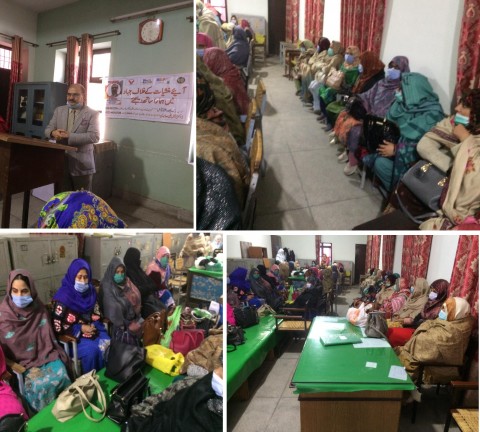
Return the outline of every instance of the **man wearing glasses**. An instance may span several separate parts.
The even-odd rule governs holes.
[[[73,84],[68,88],[67,97],[67,105],[61,106],[56,108],[52,118],[45,131],[45,136],[50,139],[54,139],[59,143],[77,147],[77,152],[66,152],[68,167],[68,181],[65,182],[64,187],[66,191],[83,189],[91,191],[92,187],[93,174],[95,173],[94,148],[94,143],[98,142],[99,138],[99,117],[98,112],[90,108],[84,104],[85,94],[85,88],[80,84]]]

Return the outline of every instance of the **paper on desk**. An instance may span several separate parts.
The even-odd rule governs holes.
[[[375,368],[377,367],[377,363],[375,362],[366,362],[366,367],[371,368]]]
[[[388,377],[394,379],[396,379],[404,381],[407,379],[407,374],[403,366],[391,366]]]
[[[383,339],[369,338],[362,338],[362,342],[354,344],[354,348],[386,348],[390,347],[390,345],[387,341]]]
[[[326,323],[322,323],[322,328],[330,331],[331,330],[336,330],[341,331],[345,330],[346,326],[346,324],[344,323],[324,322]]]

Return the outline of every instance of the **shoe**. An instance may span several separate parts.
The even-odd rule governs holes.
[[[305,105],[303,106],[308,107],[313,107],[313,104],[308,102],[307,102],[303,104]]]
[[[328,123],[326,123],[325,126],[322,126],[325,132],[329,132],[333,129],[333,125],[332,125]]]
[[[348,157],[346,149],[344,152],[340,154],[337,158],[339,162],[344,162],[348,160]]]
[[[344,170],[344,174],[348,176],[352,175],[358,171],[358,167],[357,165],[353,166],[349,165],[351,164],[349,163],[345,166]]]
[[[331,131],[328,135],[330,137],[335,137],[335,131]]]
[[[323,121],[325,118],[326,117],[322,114],[321,114],[317,117],[317,121]]]
[[[330,139],[329,144],[331,145],[335,145],[337,142],[336,137],[334,137]]]
[[[322,114],[321,110],[314,110],[313,113],[317,115],[321,115]]]

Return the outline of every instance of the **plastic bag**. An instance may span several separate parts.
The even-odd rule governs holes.
[[[363,302],[362,302],[358,308],[356,308],[352,307],[348,309],[346,316],[350,323],[356,326],[361,327],[365,327],[368,319],[368,315],[365,309],[365,306]]]
[[[172,350],[161,345],[154,344],[146,347],[147,352],[145,361],[152,366],[160,371],[170,375],[175,376],[179,375],[182,366],[184,362],[184,356],[180,353],[175,354]]]

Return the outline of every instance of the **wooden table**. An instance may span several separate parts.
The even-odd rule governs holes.
[[[34,188],[54,183],[55,194],[60,193],[64,174],[65,159],[64,155],[65,151],[78,151],[75,147],[68,146],[34,138],[28,138],[23,136],[0,133],[0,192],[3,198],[1,228],[9,228],[11,205],[11,196],[16,193],[23,192],[24,196],[22,218],[22,228],[27,228],[30,191]]]

